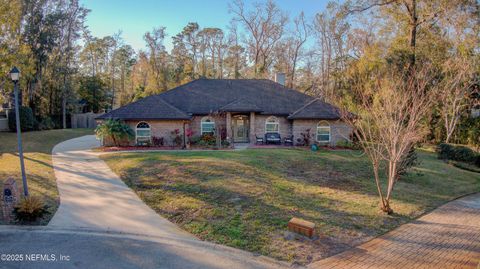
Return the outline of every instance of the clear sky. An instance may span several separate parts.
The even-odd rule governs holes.
[[[131,0],[80,0],[85,7],[91,10],[87,18],[87,25],[93,35],[99,37],[113,34],[121,29],[123,39],[137,50],[145,47],[143,39],[144,33],[151,30],[157,26],[165,26],[169,36],[166,40],[167,49],[171,49],[171,37],[180,32],[185,25],[189,22],[196,22],[202,27],[218,27],[225,30],[233,16],[228,12],[228,5],[231,1],[225,0]],[[276,0],[277,4],[293,18],[303,10],[307,18],[312,18],[316,13],[324,10],[328,2],[324,0]],[[252,1],[247,0],[246,4],[247,8]]]

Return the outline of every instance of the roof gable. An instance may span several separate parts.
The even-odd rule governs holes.
[[[324,102],[319,99],[314,99],[309,102],[299,109],[291,114],[287,119],[328,119],[332,120],[341,118],[340,110],[334,106]]]

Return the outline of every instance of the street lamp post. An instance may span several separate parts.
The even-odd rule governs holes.
[[[16,120],[16,128],[17,136],[18,148],[22,178],[24,193],[25,198],[29,195],[28,188],[25,171],[23,152],[22,142],[21,135],[21,130],[19,110],[18,93],[18,84],[20,73],[20,71],[15,67],[14,66],[10,72],[10,75],[13,83],[14,83],[15,114]]]

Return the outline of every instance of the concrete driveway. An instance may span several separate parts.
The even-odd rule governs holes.
[[[4,226],[0,227],[0,268],[276,268],[287,267],[285,264],[266,257],[256,256],[251,253],[232,248],[198,240],[193,236],[157,214],[142,202],[131,189],[124,184],[95,153],[88,150],[99,145],[94,136],[85,136],[63,142],[55,146],[52,153],[53,164],[61,200],[60,207],[51,221],[46,227],[30,227]],[[12,261],[8,258],[18,258]]]
[[[99,141],[93,136],[84,136],[63,142],[55,146],[52,152],[52,159],[61,201],[59,209],[48,225],[53,228],[68,229],[85,229],[99,231],[117,232],[187,239],[193,239],[192,235],[182,230],[167,220],[163,218],[143,203],[133,191],[125,185],[117,175],[98,157],[98,154],[87,149],[99,146]]]

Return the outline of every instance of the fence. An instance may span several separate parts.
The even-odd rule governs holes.
[[[72,128],[95,128],[97,125],[95,118],[100,116],[104,114],[102,113],[98,113],[96,114],[92,112],[87,113],[77,114],[72,114],[71,119],[71,124]]]
[[[0,107],[0,132],[7,131],[9,131],[8,120],[8,110],[5,109]]]
[[[8,118],[0,118],[0,132],[3,131],[9,131],[8,120]]]

